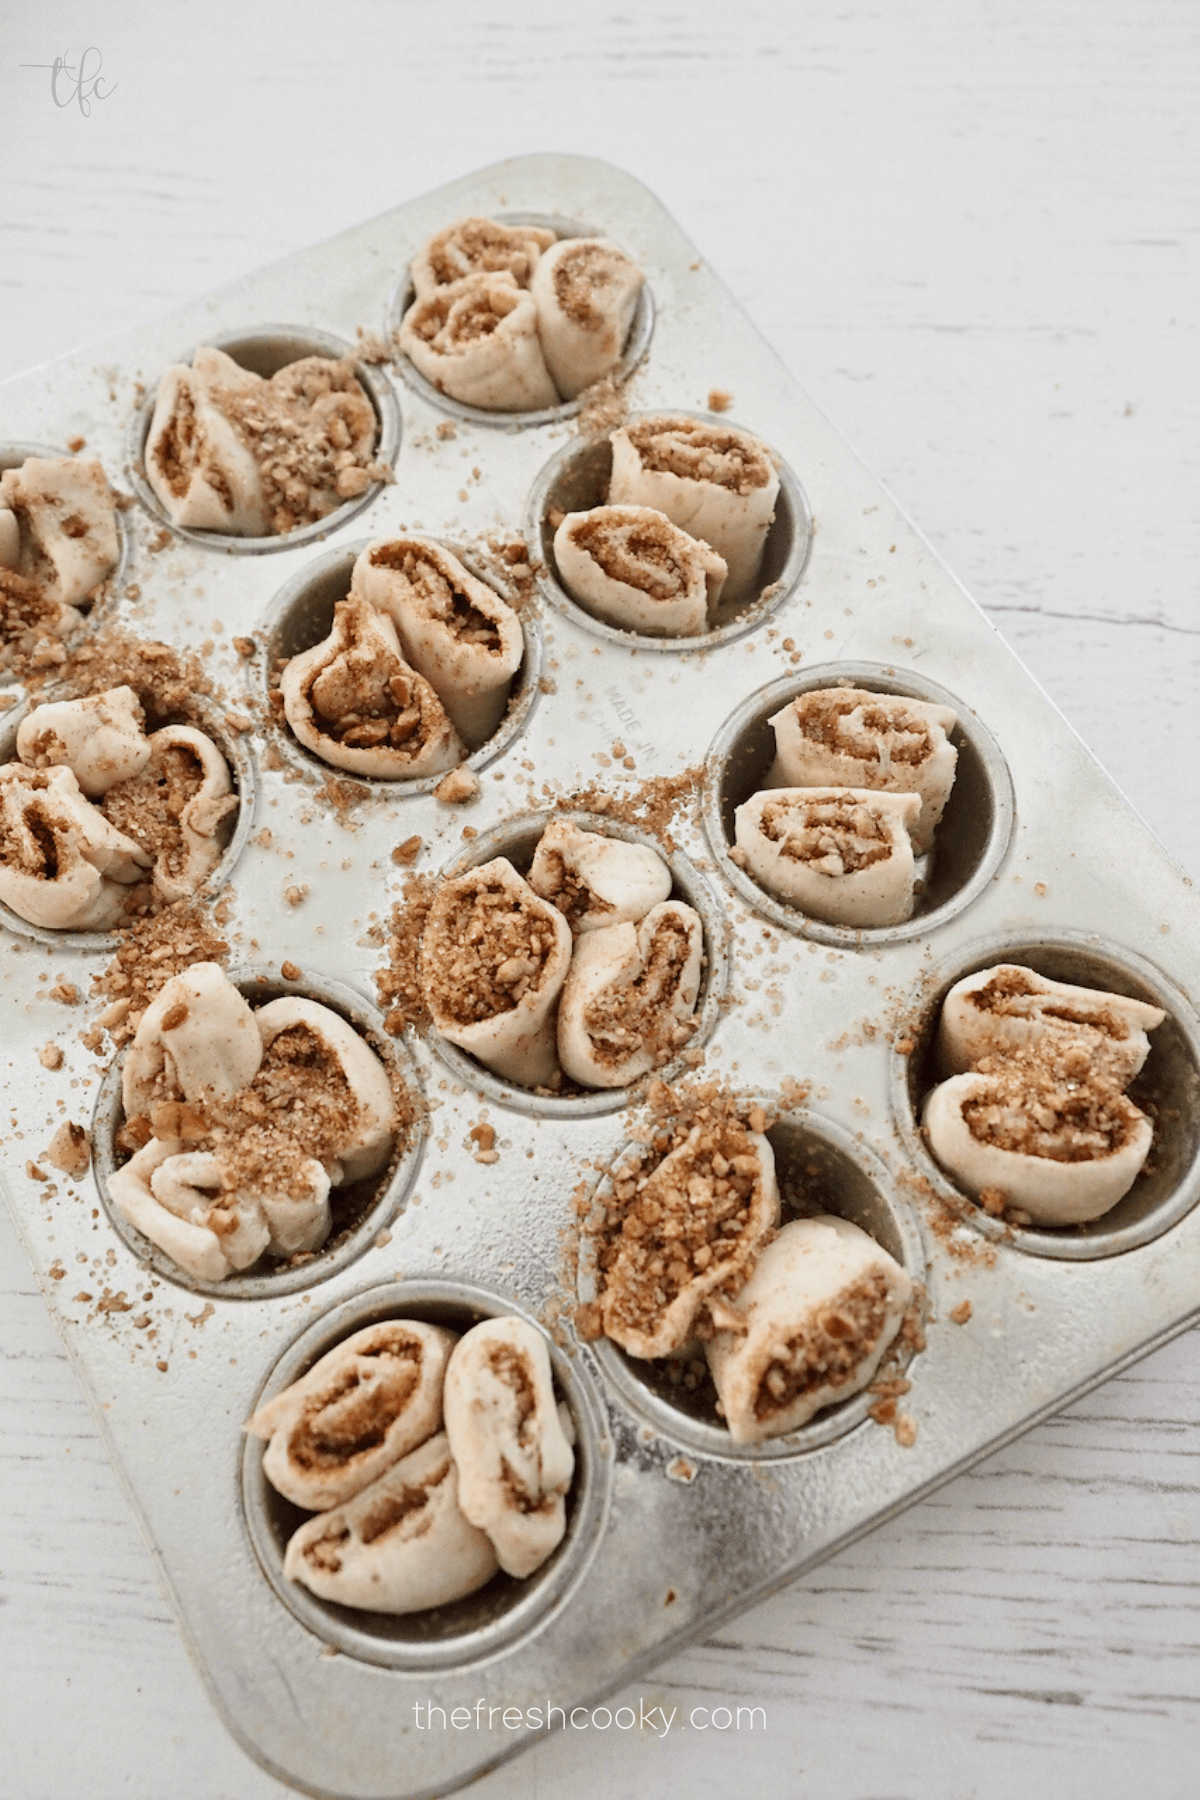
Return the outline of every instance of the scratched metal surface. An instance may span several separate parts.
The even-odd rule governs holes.
[[[1002,1240],[972,1264],[971,1298],[984,1329],[965,1334],[943,1319],[957,1295],[954,1264],[903,1182],[921,1164],[887,1032],[977,945],[1059,945],[1127,968],[1133,983],[1163,994],[1179,1024],[1175,1087],[1187,1095],[1195,1056],[1196,896],[921,538],[792,381],[655,199],[627,177],[589,160],[536,156],[481,172],[134,333],[5,385],[5,428],[16,438],[60,444],[77,432],[117,472],[137,381],[150,383],[182,344],[276,320],[346,335],[377,324],[409,252],[440,223],[469,210],[549,210],[599,223],[643,263],[656,294],[657,328],[630,397],[636,409],[703,405],[718,344],[721,381],[738,395],[735,419],[772,442],[800,478],[817,523],[813,551],[800,586],[749,635],[707,650],[654,653],[618,647],[548,604],[541,617],[552,682],[516,743],[484,775],[481,802],[463,815],[424,796],[383,795],[347,834],[303,786],[263,769],[254,826],[271,828],[271,848],[251,842],[235,872],[237,957],[276,966],[284,956],[369,995],[377,953],[364,936],[395,890],[390,845],[420,831],[431,868],[459,853],[464,819],[483,831],[541,806],[545,780],[564,791],[596,779],[620,736],[645,774],[696,766],[736,705],[792,668],[785,637],[813,664],[871,663],[941,684],[996,737],[1011,776],[1017,820],[1006,856],[983,892],[925,936],[855,948],[778,930],[725,881],[697,812],[679,841],[723,899],[731,929],[733,1004],[709,1040],[709,1067],[770,1097],[790,1078],[814,1081],[810,1122],[878,1167],[885,1207],[922,1246],[934,1322],[912,1370],[923,1426],[910,1449],[868,1424],[811,1447],[740,1459],[712,1449],[605,1368],[605,1352],[577,1351],[574,1377],[598,1402],[588,1448],[604,1530],[581,1547],[568,1593],[482,1662],[468,1645],[437,1678],[441,1705],[568,1703],[608,1691],[672,1647],[811,1565],[1190,1321],[1200,1307],[1190,1138],[1162,1209],[1166,1233],[1111,1255],[1073,1260]],[[321,1313],[398,1279],[467,1284],[538,1315],[560,1291],[560,1238],[582,1162],[614,1154],[626,1137],[622,1116],[538,1119],[491,1101],[501,1161],[483,1171],[466,1133],[485,1108],[425,1045],[414,1048],[433,1107],[431,1141],[390,1241],[305,1293],[214,1305],[200,1326],[201,1299],[146,1275],[87,1186],[42,1200],[38,1184],[14,1174],[6,1196],[220,1711],[241,1742],[277,1775],[315,1792],[357,1797],[441,1792],[491,1764],[468,1738],[414,1732],[408,1700],[428,1696],[428,1673],[339,1655],[282,1605],[257,1563],[242,1510],[240,1425],[280,1358]],[[438,440],[436,409],[397,382],[405,428],[395,484],[340,531],[347,539],[403,525],[462,540],[522,524],[529,490],[572,427],[466,430]],[[254,629],[315,549],[224,556],[183,542],[151,554],[157,521],[134,514],[135,623],[181,644],[213,641],[212,665],[232,691],[245,677],[228,639]],[[65,1023],[42,978],[47,952],[12,938],[5,955],[13,1102],[30,1146],[40,1148],[60,1091],[32,1054]],[[80,1267],[118,1293],[152,1293],[155,1345],[124,1311],[98,1317],[70,1294]],[[99,1075],[71,1036],[67,1057],[81,1097],[95,1093]],[[53,963],[83,985],[99,960],[63,951]],[[296,882],[310,889],[298,910],[281,900]]]

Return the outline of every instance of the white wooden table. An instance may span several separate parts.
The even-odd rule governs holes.
[[[676,8],[574,9],[538,0],[508,9],[364,0],[330,12],[306,0],[181,7],[103,0],[88,12],[47,0],[0,14],[0,378],[133,322],[485,162],[541,147],[608,156],[656,189],[799,376],[892,488],[1186,869],[1200,877],[1198,517],[1196,263],[1200,162],[1196,15],[1184,0],[1016,0],[992,9],[931,0],[865,8],[752,0],[736,15],[707,0]],[[1193,1332],[622,1695],[677,1708],[764,1706],[765,1731],[563,1732],[478,1785],[486,1797],[778,1793],[826,1800],[966,1800],[966,1796],[1191,1794],[1200,1692],[1197,1550],[1200,1491],[1200,1338]],[[13,1800],[260,1800],[286,1792],[244,1758],[212,1714],[7,1219],[0,1216],[0,1794]],[[90,45],[103,63],[87,117],[45,65]]]

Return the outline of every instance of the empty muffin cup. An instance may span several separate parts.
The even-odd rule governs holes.
[[[449,416],[473,424],[511,430],[562,422],[576,417],[587,405],[587,389],[576,398],[534,410],[513,412],[469,404],[446,395],[416,368],[408,356],[396,349],[395,364],[406,383],[430,405]],[[643,282],[620,359],[610,375],[615,384],[623,383],[646,355],[655,326],[655,302],[648,280]],[[498,224],[537,226],[554,232],[558,239],[602,237],[606,234],[590,225],[558,215],[523,212],[504,212],[493,215]],[[389,341],[396,344],[402,320],[416,298],[410,271],[406,266],[388,301],[384,331]]]
[[[252,676],[266,714],[275,726],[274,741],[291,765],[304,773],[356,784],[363,794],[385,795],[391,800],[431,792],[445,776],[446,770],[431,775],[397,778],[361,775],[333,765],[299,742],[284,717],[278,678],[287,662],[328,638],[333,628],[336,605],[348,597],[356,560],[376,540],[363,538],[321,554],[294,575],[276,595],[257,633],[258,645]],[[539,695],[544,653],[540,624],[528,607],[518,612],[524,643],[523,659],[513,680],[506,711],[491,737],[464,757],[465,766],[482,769],[508,750],[526,727]],[[468,548],[432,538],[457,558],[469,572],[507,599],[486,562]]]
[[[581,1357],[568,1357],[517,1304],[494,1292],[464,1281],[417,1278],[389,1283],[355,1295],[312,1322],[273,1366],[255,1403],[254,1410],[308,1371],[315,1362],[354,1332],[388,1319],[422,1321],[462,1334],[489,1318],[519,1318],[542,1336],[550,1359],[556,1397],[567,1407],[574,1430],[574,1473],[566,1498],[566,1534],[547,1560],[529,1576],[520,1580],[500,1571],[476,1592],[452,1603],[400,1615],[350,1608],[319,1597],[282,1574],[287,1541],[308,1515],[279,1493],[263,1474],[263,1441],[247,1435],[242,1454],[242,1498],[248,1530],[263,1574],[282,1603],[319,1641],[363,1662],[415,1671],[467,1666],[536,1633],[567,1605],[584,1576],[605,1528],[612,1460],[603,1405]]]
[[[258,772],[248,737],[229,728],[223,711],[201,695],[192,700],[187,719],[157,718],[152,729],[171,723],[194,724],[212,740],[228,766],[238,806],[231,825],[223,830],[224,844],[219,861],[195,892],[199,895],[216,893],[229,879],[249,839],[253,827],[258,786]],[[28,921],[0,901],[0,922],[17,936],[51,947],[90,953],[111,953],[121,941],[118,932],[93,930],[55,930]],[[16,740],[21,723],[34,710],[27,702],[0,718],[0,765],[17,760]],[[49,692],[44,698],[52,700],[57,696]]]
[[[708,753],[702,807],[704,829],[722,879],[757,912],[785,930],[820,942],[845,948],[892,943],[926,935],[961,912],[985,889],[1004,859],[1016,819],[1012,780],[998,743],[976,714],[946,689],[916,673],[871,663],[828,664],[772,683],[749,696],[721,726]],[[734,859],[736,809],[763,789],[777,750],[771,718],[797,696],[841,685],[930,702],[953,709],[958,719],[949,739],[958,751],[955,780],[930,853],[916,860],[916,900],[911,918],[889,926],[856,927],[817,920],[770,894]]]
[[[805,1424],[787,1434],[736,1444],[716,1410],[717,1395],[700,1343],[694,1342],[672,1356],[650,1359],[635,1357],[604,1335],[590,1344],[602,1373],[622,1405],[660,1437],[710,1458],[731,1462],[784,1460],[833,1443],[864,1423],[877,1397],[867,1388],[820,1410]],[[794,1220],[828,1214],[854,1224],[900,1264],[915,1287],[925,1279],[925,1255],[915,1214],[883,1162],[835,1121],[805,1108],[781,1112],[766,1134],[775,1156],[783,1227]],[[580,1259],[580,1300],[586,1305],[600,1298],[594,1253],[586,1235]],[[903,1329],[883,1359],[888,1376],[908,1368],[914,1354],[910,1336]],[[600,1201],[608,1190],[610,1179],[606,1174],[595,1192]],[[624,1152],[613,1161],[617,1167],[626,1159]],[[773,1117],[768,1100],[762,1100],[764,1110]]]
[[[147,477],[145,457],[159,386],[157,379],[129,426],[126,447],[129,475],[137,496],[149,513],[177,536],[203,548],[234,554],[261,554],[295,548],[327,537],[372,503],[382,490],[384,482],[373,479],[362,493],[342,502],[322,517],[288,532],[248,536],[175,524]],[[222,351],[242,368],[267,380],[294,362],[313,356],[336,360],[357,354],[354,345],[332,334],[312,327],[269,324],[215,334],[182,354],[177,362],[190,365],[196,348],[209,347]],[[353,370],[374,411],[376,429],[372,460],[394,466],[400,448],[402,423],[399,405],[391,384],[379,368],[359,361]]]
[[[932,1189],[966,1224],[994,1242],[1030,1254],[1067,1261],[1089,1261],[1116,1255],[1152,1241],[1181,1220],[1200,1200],[1200,1020],[1182,992],[1149,961],[1123,946],[1081,933],[1060,931],[1040,938],[1007,933],[974,944],[922,980],[921,998],[892,1049],[891,1086],[894,1117],[910,1157]],[[927,1096],[943,1075],[935,1066],[934,1048],[943,1002],[951,987],[966,976],[999,963],[1021,965],[1053,980],[1131,997],[1161,1008],[1167,1017],[1149,1034],[1150,1054],[1126,1090],[1129,1099],[1152,1120],[1154,1134],[1147,1162],[1127,1193],[1110,1211],[1087,1223],[1057,1227],[1019,1225],[988,1213],[932,1158],[920,1121]]]
[[[379,1013],[356,992],[319,974],[302,970],[285,977],[279,970],[247,967],[230,969],[228,978],[253,1008],[293,995],[320,1003],[344,1020],[375,1054],[389,1076],[399,1111],[395,1143],[388,1164],[378,1173],[333,1189],[330,1199],[332,1226],[322,1247],[272,1264],[261,1258],[249,1268],[217,1282],[187,1274],[172,1257],[149,1241],[118,1209],[109,1191],[110,1179],[127,1159],[116,1139],[125,1119],[122,1095],[123,1054],[115,1058],[99,1089],[92,1126],[93,1167],[109,1223],[140,1262],[162,1278],[196,1293],[223,1300],[250,1300],[272,1298],[312,1287],[355,1261],[396,1218],[414,1181],[427,1133],[424,1101],[416,1066],[403,1048],[387,1035]]]
[[[697,1023],[681,1054],[651,1073],[668,1081],[683,1069],[687,1053],[702,1046],[715,1030],[728,980],[728,932],[724,913],[710,884],[690,860],[678,851],[668,852],[650,833],[604,816],[564,810],[516,817],[473,839],[470,846],[440,872],[439,882],[451,880],[497,858],[506,858],[521,877],[527,875],[541,837],[552,820],[564,820],[584,830],[654,850],[666,865],[673,882],[669,898],[691,907],[700,916],[704,946],[704,959],[694,1016]],[[597,1117],[629,1104],[642,1082],[618,1088],[585,1088],[568,1084],[568,1092],[560,1094],[527,1088],[500,1076],[431,1027],[428,1040],[457,1080],[498,1104],[531,1117],[565,1120]]]
[[[541,590],[552,604],[587,631],[617,645],[662,652],[685,652],[730,643],[758,627],[790,594],[804,573],[812,546],[812,515],[805,492],[788,464],[771,452],[781,482],[759,569],[748,592],[735,601],[718,604],[715,622],[705,633],[689,636],[663,636],[621,629],[596,616],[570,594],[562,581],[554,553],[554,537],[563,516],[607,505],[613,453],[610,436],[584,438],[559,449],[537,477],[527,502],[525,535],[533,553]],[[662,417],[696,419],[722,430],[732,428],[724,416],[680,410]],[[633,425],[660,414],[631,415],[624,423]]]

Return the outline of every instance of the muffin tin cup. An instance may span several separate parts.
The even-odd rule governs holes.
[[[566,1498],[567,1530],[561,1543],[541,1567],[521,1581],[500,1572],[481,1590],[449,1605],[397,1616],[349,1608],[323,1599],[283,1575],[283,1558],[289,1536],[308,1515],[278,1494],[263,1474],[264,1441],[247,1435],[242,1442],[241,1493],[245,1524],[261,1571],[286,1609],[323,1644],[360,1661],[413,1672],[468,1668],[533,1637],[570,1603],[606,1530],[613,1458],[603,1404],[582,1358],[567,1356],[526,1311],[494,1291],[458,1280],[408,1278],[357,1293],[311,1323],[272,1368],[255,1402],[255,1411],[349,1335],[383,1319],[416,1319],[464,1332],[485,1318],[516,1317],[540,1333],[549,1353],[556,1391],[569,1410],[575,1429],[575,1474]]]
[[[542,592],[557,609],[589,632],[616,646],[663,653],[698,651],[732,643],[759,627],[784,603],[804,574],[812,548],[813,520],[807,496],[790,466],[772,451],[780,478],[780,488],[753,594],[719,610],[716,627],[696,636],[663,636],[625,630],[604,621],[571,596],[559,579],[553,548],[555,529],[549,523],[550,511],[585,511],[606,504],[613,456],[608,435],[566,444],[550,459],[535,481],[526,507],[525,538],[536,551],[535,569]],[[667,416],[694,419],[717,427],[743,429],[723,415],[681,409],[630,415],[626,424]]]
[[[841,662],[814,667],[801,675],[784,677],[752,693],[721,726],[708,752],[702,806],[703,827],[722,879],[756,912],[788,932],[838,948],[880,947],[928,936],[955,918],[984,891],[1005,861],[1016,820],[1015,797],[1007,763],[993,735],[972,710],[952,692],[913,671],[868,662]],[[924,859],[925,889],[910,920],[884,927],[851,927],[817,920],[773,896],[732,860],[735,809],[760,790],[775,755],[775,736],[769,719],[798,695],[840,684],[927,701],[953,708],[959,717],[951,738],[959,753],[955,781],[929,857]]]
[[[551,408],[514,412],[480,407],[453,399],[430,382],[397,347],[394,365],[408,386],[434,408],[466,423],[509,431],[561,423],[577,417],[587,404],[587,392]],[[643,283],[622,355],[611,374],[618,385],[625,382],[647,353],[655,326],[655,302],[648,280]],[[542,227],[555,231],[558,238],[608,236],[606,232],[579,221],[552,214],[529,212],[498,212],[492,215],[496,223]],[[385,336],[398,346],[398,333],[404,316],[415,299],[410,269],[406,264],[389,299],[385,319]]]
[[[258,795],[258,769],[247,737],[230,729],[221,711],[200,697],[193,702],[196,724],[215,742],[230,770],[239,803],[233,829],[215,868],[196,891],[196,897],[217,893],[229,880],[249,840],[253,828]],[[122,941],[117,931],[54,930],[28,921],[0,901],[0,923],[13,934],[52,949],[110,955]],[[16,760],[16,737],[22,721],[35,709],[27,702],[0,718],[0,765]],[[51,692],[44,697],[54,700]]]
[[[272,721],[272,739],[291,766],[309,777],[314,775],[356,785],[360,794],[397,800],[433,792],[449,771],[411,779],[366,776],[330,763],[300,743],[282,715],[276,718],[269,698],[281,663],[323,641],[332,632],[335,604],[348,596],[353,568],[358,556],[378,538],[361,538],[320,555],[295,574],[277,594],[257,631],[258,645],[251,677],[265,717]],[[479,771],[513,747],[526,729],[539,697],[544,661],[544,644],[540,623],[528,606],[518,613],[524,640],[524,656],[514,679],[506,713],[492,736],[465,757],[462,765]],[[429,539],[458,557],[466,568],[505,599],[504,593],[490,580],[486,564],[467,547],[446,539]]]
[[[247,1301],[271,1299],[309,1289],[350,1265],[369,1249],[399,1214],[415,1180],[427,1133],[424,1096],[416,1066],[403,1048],[387,1035],[380,1014],[354,991],[319,974],[303,970],[296,979],[286,979],[276,971],[247,966],[228,969],[228,977],[252,1004],[294,995],[321,1002],[350,1023],[390,1071],[397,1071],[411,1098],[414,1116],[406,1137],[383,1172],[354,1186],[368,1191],[356,1197],[352,1218],[345,1224],[337,1224],[338,1188],[331,1190],[335,1219],[327,1245],[308,1256],[265,1271],[234,1273],[219,1283],[191,1276],[125,1218],[110,1197],[109,1180],[120,1165],[115,1139],[124,1118],[122,1098],[123,1054],[115,1059],[101,1082],[92,1123],[93,1168],[103,1205],[111,1226],[140,1263],[174,1285],[213,1299]]]
[[[834,1120],[813,1110],[794,1108],[773,1116],[769,1098],[760,1102],[776,1122],[766,1134],[774,1150],[784,1208],[783,1221],[823,1212],[836,1214],[860,1227],[905,1268],[916,1289],[925,1281],[926,1261],[921,1232],[913,1210],[882,1160]],[[736,1444],[711,1407],[701,1402],[690,1405],[669,1377],[670,1358],[647,1360],[634,1357],[609,1338],[603,1336],[590,1345],[602,1374],[618,1402],[653,1434],[707,1458],[734,1464],[790,1461],[836,1444],[865,1422],[876,1396],[865,1390],[820,1410],[808,1423],[787,1434],[748,1444]],[[585,1237],[580,1260],[580,1300],[586,1304],[599,1297],[594,1256]],[[897,1346],[883,1359],[888,1368],[908,1368],[913,1359]],[[807,1185],[803,1211],[788,1211],[787,1191]],[[593,1205],[609,1190],[610,1178],[606,1175],[594,1191]],[[615,1168],[639,1145],[628,1145],[612,1159]],[[701,1347],[691,1353],[703,1357]]]
[[[385,487],[381,481],[372,482],[362,494],[342,503],[321,519],[284,534],[248,537],[175,525],[146,476],[145,452],[162,372],[130,422],[126,443],[127,468],[132,486],[148,513],[177,537],[200,547],[229,554],[258,555],[297,548],[326,538],[372,504]],[[354,344],[314,327],[270,323],[206,336],[174,360],[190,365],[196,349],[202,346],[222,350],[243,368],[267,378],[294,362],[313,355],[337,359],[356,352]],[[402,420],[396,394],[380,369],[359,361],[354,371],[374,409],[378,427],[373,459],[395,465],[401,446]]]
[[[681,1055],[626,1087],[581,1091],[569,1096],[542,1094],[504,1080],[431,1027],[427,1041],[458,1082],[506,1108],[536,1119],[581,1120],[604,1116],[633,1102],[649,1078],[675,1079],[687,1068],[686,1051],[701,1048],[716,1028],[728,982],[728,927],[722,907],[707,880],[685,854],[668,851],[651,833],[606,817],[567,809],[522,815],[481,834],[440,872],[439,881],[451,880],[497,857],[507,857],[520,874],[526,874],[543,831],[555,819],[563,819],[585,829],[654,849],[665,860],[674,881],[671,897],[692,906],[702,921],[706,960],[695,1015],[698,1022]]]
[[[114,607],[114,601],[128,578],[133,552],[133,541],[124,510],[119,505],[114,513],[118,545],[118,560],[113,570],[100,585],[103,591],[82,615],[82,624],[70,640],[73,645],[79,644],[89,632],[108,618]],[[0,473],[20,467],[28,457],[73,459],[74,454],[65,448],[33,443],[3,442],[0,446]],[[13,684],[19,679],[11,670],[0,668],[0,689]],[[80,460],[92,460],[80,452]]]
[[[890,1079],[894,1121],[909,1156],[933,1191],[959,1214],[963,1223],[996,1245],[1034,1256],[1070,1262],[1086,1262],[1117,1256],[1146,1245],[1179,1223],[1200,1200],[1200,1020],[1185,996],[1158,968],[1135,952],[1097,936],[1061,930],[1037,935],[1003,934],[971,944],[922,980],[923,995],[905,1037],[915,1045],[910,1054],[892,1049]],[[924,1098],[940,1078],[933,1065],[933,1046],[944,995],[961,978],[997,963],[1020,963],[1049,978],[1123,994],[1162,1007],[1167,1018],[1150,1036],[1150,1056],[1127,1090],[1131,1101],[1150,1111],[1156,1128],[1147,1168],[1113,1209],[1092,1222],[1064,1227],[1018,1226],[987,1214],[932,1156],[919,1121]]]

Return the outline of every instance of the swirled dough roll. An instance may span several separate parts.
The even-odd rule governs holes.
[[[36,583],[46,599],[77,608],[86,603],[101,582],[115,569],[119,556],[114,498],[99,462],[60,458],[28,457],[20,467],[0,473],[0,505],[17,520],[19,553],[15,563],[0,555],[0,563]],[[11,550],[11,526],[5,534]]]
[[[715,551],[672,524],[666,515],[645,506],[608,506],[566,515],[555,533],[554,555],[559,577],[570,595],[593,615],[619,628],[655,636],[696,636],[709,629],[726,579],[726,563]]]
[[[569,401],[619,365],[644,283],[644,273],[626,253],[604,238],[563,238],[544,251],[534,268],[529,287],[537,308],[537,330],[549,372],[560,396]]]
[[[340,1129],[332,1141],[322,1146],[321,1159],[335,1184],[357,1181],[375,1174],[387,1164],[394,1145],[395,1101],[386,1069],[377,1055],[349,1023],[329,1007],[300,996],[284,996],[261,1007],[253,1016],[265,1054],[273,1050],[278,1061],[282,1036],[287,1038],[292,1078],[300,1085],[315,1082],[327,1085],[331,1078],[345,1086]]]
[[[652,908],[637,925],[627,921],[588,933],[577,940],[559,1006],[557,1035],[559,1059],[568,1076],[587,1087],[621,1088],[677,1055],[691,1033],[703,963],[703,930],[699,914],[679,901],[665,901]]]
[[[555,1009],[571,960],[572,936],[563,914],[540,898],[505,858],[497,858],[444,883],[431,907],[422,938],[420,960],[423,989],[435,1026],[446,1039],[471,1053],[498,1075],[528,1088],[554,1084],[560,1076],[555,1037]]]
[[[139,774],[151,759],[151,745],[143,729],[144,714],[133,688],[121,686],[87,698],[44,703],[28,714],[17,730],[17,755],[29,767],[42,768],[64,765],[73,770],[82,792],[91,799],[104,795],[114,785]]]
[[[681,415],[670,415],[634,421],[612,433],[612,468],[608,498],[610,504],[655,508],[693,537],[705,541],[725,562],[728,570],[722,597],[727,601],[743,599],[752,589],[760,567],[780,485],[779,473],[768,447],[747,431]]]
[[[537,328],[537,309],[531,296],[507,270],[470,275],[419,298],[403,317],[399,333],[400,349],[435,388],[462,403],[504,412],[533,411],[558,406],[559,396],[545,362]]]
[[[948,738],[957,718],[952,709],[902,696],[837,686],[800,694],[771,719],[778,751],[766,785],[788,787],[840,787],[917,793],[921,800],[920,814],[910,831],[916,856],[929,851],[954,781],[958,752]]]
[[[566,1524],[564,1500],[574,1472],[574,1453],[564,1434],[555,1400],[549,1355],[542,1334],[523,1321],[512,1317],[487,1319],[469,1330],[454,1348],[447,1367],[443,1400],[446,1435],[459,1472],[458,1500],[465,1517],[492,1539],[501,1568],[514,1577],[525,1578],[543,1563],[563,1538]]]
[[[240,1272],[254,1264],[270,1244],[270,1231],[256,1196],[241,1187],[230,1187],[218,1157],[210,1151],[182,1151],[165,1159],[151,1172],[149,1188],[160,1209],[210,1235],[215,1251],[225,1266],[222,1273],[209,1279],[224,1279],[227,1274]],[[145,1234],[158,1243],[159,1219],[151,1219]],[[184,1261],[185,1271],[200,1274],[199,1264],[194,1270]]]
[[[253,1010],[215,962],[199,962],[167,981],[143,1014],[125,1060],[122,1077],[123,1104],[127,1121],[150,1115],[157,1104],[181,1098],[195,1105],[207,1097],[228,1098],[252,1082],[262,1062],[263,1043]]]
[[[355,773],[383,779],[412,779],[444,773],[462,760],[465,750],[431,684],[405,663],[393,621],[358,594],[336,604],[330,637],[289,660],[280,680],[286,718],[298,741],[329,764]]]
[[[1029,1052],[1054,1058],[1069,1044],[1084,1042],[1094,1063],[1123,1088],[1142,1068],[1150,1049],[1147,1032],[1161,1025],[1166,1015],[1160,1008],[1126,996],[1052,980],[1023,965],[998,964],[965,977],[951,988],[943,1004],[936,1045],[938,1066],[950,1075],[964,1072],[984,1058]]]
[[[130,886],[146,877],[150,860],[135,842],[113,827],[84,796],[72,771],[64,765],[41,772],[13,762],[0,768],[0,900],[29,923],[56,930],[103,930],[122,920]]]
[[[923,1123],[933,1155],[956,1182],[978,1199],[996,1198],[1024,1212],[1034,1224],[1065,1227],[1095,1219],[1112,1209],[1133,1184],[1149,1153],[1153,1132],[1149,1119],[1110,1081],[1091,1073],[1088,1046],[1079,1044],[1053,1072],[1033,1059],[995,1059],[987,1071],[973,1071],[953,1076],[930,1091],[923,1110]]]
[[[745,1331],[722,1330],[704,1347],[730,1434],[735,1443],[750,1443],[789,1433],[810,1420],[818,1410],[844,1400],[868,1386],[898,1331],[912,1295],[911,1281],[902,1266],[859,1227],[839,1217],[822,1215],[786,1223],[759,1257],[753,1273],[737,1296],[736,1309],[745,1315]]]
[[[156,843],[153,866],[154,888],[170,901],[194,894],[214,871],[223,853],[227,822],[238,808],[229,767],[215,743],[196,727],[177,724],[160,728],[148,738],[151,757],[142,779],[126,794],[121,794],[123,812],[144,803],[151,836]]]
[[[126,1163],[108,1177],[107,1188],[112,1205],[134,1227],[166,1253],[179,1267],[198,1280],[223,1281],[230,1271],[216,1233],[208,1227],[177,1216],[157,1200],[150,1185],[155,1173],[168,1161],[179,1154],[179,1143],[153,1137]]]
[[[266,380],[213,346],[198,347],[190,369],[180,364],[167,370],[160,382],[145,453],[147,477],[170,517],[177,525],[247,536],[282,535],[326,517],[344,502],[363,494],[382,471],[372,462],[378,429],[374,408],[355,374],[355,357],[306,356],[284,366]]]
[[[692,1125],[684,1139],[648,1172],[620,1171],[613,1175],[609,1238],[599,1255],[600,1314],[605,1333],[633,1356],[658,1359],[684,1347],[708,1318],[711,1306],[728,1300],[746,1280],[765,1241],[778,1223],[780,1206],[773,1151],[767,1138],[734,1119]]]
[[[166,369],[159,383],[144,456],[147,479],[174,525],[252,538],[269,532],[267,499],[258,461],[211,397],[201,377],[184,364]]]
[[[339,1508],[318,1515],[303,1524],[288,1543],[283,1573],[323,1598],[346,1606],[400,1615],[450,1603],[482,1587],[498,1569],[496,1555],[490,1538],[467,1521],[457,1501],[458,1473],[444,1432],[426,1441]]]
[[[644,916],[651,908],[669,897],[673,883],[667,864],[655,849],[581,828],[568,819],[553,819],[546,827],[535,850],[528,878],[531,888],[562,911],[576,937]]]
[[[409,270],[417,299],[473,274],[508,271],[521,288],[528,288],[540,255],[556,242],[556,233],[551,229],[521,224],[509,225],[474,215],[457,221],[437,233],[414,256]]]
[[[922,806],[918,795],[831,788],[784,788],[761,791],[736,809],[736,847],[746,871],[771,894],[815,919],[853,927],[881,927],[903,922],[912,915],[916,874],[910,832]]]
[[[259,1408],[245,1427],[248,1433],[269,1441],[263,1457],[263,1472],[278,1491],[297,1505],[318,1512],[340,1505],[441,1429],[443,1383],[448,1359],[458,1339],[453,1332],[415,1320],[384,1320],[355,1332],[323,1356],[300,1378]]]
[[[357,558],[351,587],[394,622],[404,659],[432,685],[462,741],[473,750],[493,735],[505,713],[513,681],[525,652],[520,618],[492,588],[471,574],[453,554],[433,541],[418,537],[401,537],[374,543]]]

